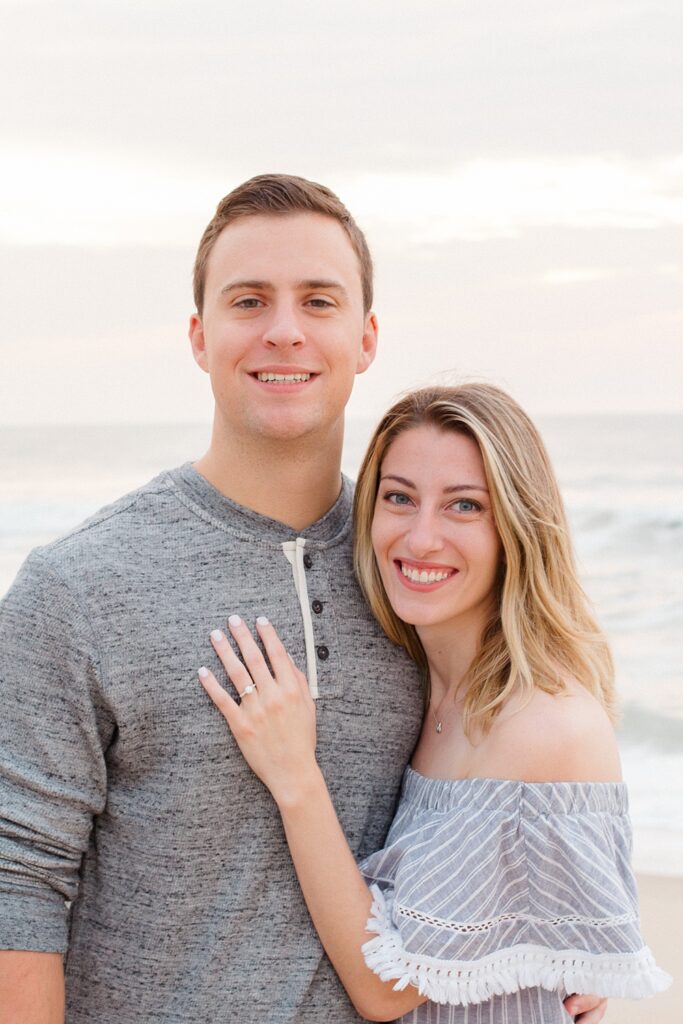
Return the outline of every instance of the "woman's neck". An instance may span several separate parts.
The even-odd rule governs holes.
[[[418,628],[417,631],[426,654],[429,668],[432,703],[437,704],[444,700],[447,696],[452,697],[459,691],[472,664],[481,646],[481,637],[486,623],[480,613],[472,616],[462,616],[459,621]]]

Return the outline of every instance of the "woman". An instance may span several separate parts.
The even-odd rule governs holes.
[[[243,753],[278,804],[301,887],[322,942],[359,1013],[370,1020],[435,1021],[438,1002],[441,1022],[466,1022],[471,1003],[478,1022],[522,1024],[568,1020],[562,1001],[570,991],[637,997],[657,992],[668,983],[639,936],[634,881],[628,863],[630,836],[613,725],[614,701],[611,658],[577,581],[561,498],[541,438],[513,399],[491,385],[471,384],[412,392],[388,411],[374,434],[360,472],[355,501],[355,558],[357,575],[371,608],[390,638],[404,646],[424,670],[427,699],[424,723],[385,848],[355,866],[315,759],[315,710],[305,682],[266,619],[257,619],[257,630],[271,664],[269,669],[245,623],[231,615],[229,628],[243,656],[241,662],[223,635],[211,634],[217,651],[242,700],[239,706],[204,668],[199,678],[229,724]]]

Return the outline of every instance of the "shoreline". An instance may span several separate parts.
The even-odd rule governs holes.
[[[683,904],[683,877],[647,875],[638,873],[637,878],[640,903],[642,934],[645,942],[651,950],[659,966],[675,979],[668,990],[651,998],[640,1000],[610,1000],[608,1011],[603,1020],[604,1024],[677,1024],[681,1019],[681,1003],[683,999],[683,944],[680,939],[680,909]]]

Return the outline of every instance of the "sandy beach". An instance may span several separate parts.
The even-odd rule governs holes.
[[[670,878],[640,875],[638,879],[641,907],[641,917],[643,934],[659,965],[674,977],[674,983],[667,991],[649,999],[637,1001],[611,1000],[609,1009],[605,1019],[606,1024],[679,1024],[683,1017],[683,942],[681,938],[681,912],[683,908],[683,878]]]

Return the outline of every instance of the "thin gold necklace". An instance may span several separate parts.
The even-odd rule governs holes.
[[[435,730],[437,734],[441,734],[443,730],[444,718],[438,716],[437,711],[430,703],[430,709],[434,718],[435,726]],[[449,695],[447,692],[441,700],[439,707],[439,712]],[[453,705],[457,704],[457,697],[459,686],[457,687],[453,695]]]

